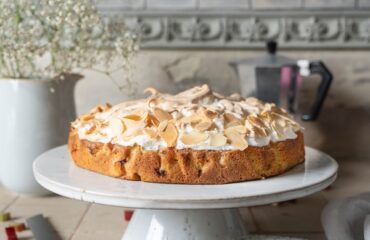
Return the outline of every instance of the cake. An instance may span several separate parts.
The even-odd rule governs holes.
[[[100,105],[71,123],[68,146],[71,157],[77,166],[106,175],[127,180],[135,180],[159,183],[197,184],[220,184],[260,179],[277,175],[285,172],[296,165],[304,161],[304,140],[300,125],[290,117],[286,111],[271,103],[265,103],[253,97],[244,98],[236,93],[227,97],[212,91],[207,85],[195,87],[175,95],[163,94],[152,88],[145,90],[151,94],[148,98],[134,101],[129,101],[113,106],[109,104]]]

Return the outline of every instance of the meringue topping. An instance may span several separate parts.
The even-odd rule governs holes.
[[[297,138],[296,132],[302,129],[299,124],[290,117],[285,110],[278,107],[271,103],[264,103],[255,98],[244,98],[236,94],[227,97],[211,91],[207,85],[202,85],[174,95],[160,93],[155,89],[149,88],[144,91],[151,94],[147,99],[126,102],[113,106],[109,105],[96,107],[88,113],[80,117],[72,123],[72,127],[78,129],[79,138],[97,142],[118,144],[124,146],[140,145],[147,150],[156,150],[168,147],[174,147],[178,149],[189,148],[199,150],[243,150],[249,146],[263,146],[273,142]]]

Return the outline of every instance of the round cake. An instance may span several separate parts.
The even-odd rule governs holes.
[[[139,180],[148,182],[193,184],[219,184],[266,178],[285,172],[294,166],[304,161],[304,141],[300,125],[289,116],[286,111],[270,103],[264,103],[254,98],[244,98],[237,94],[226,97],[211,91],[207,84],[187,90],[175,95],[163,94],[152,88],[145,90],[152,94],[146,99],[126,102],[113,106],[109,105],[99,106],[71,123],[68,147],[73,161],[80,167],[110,176],[130,180]]]

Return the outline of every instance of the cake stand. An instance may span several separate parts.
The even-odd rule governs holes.
[[[338,166],[333,158],[317,150],[306,147],[306,161],[282,175],[261,180],[219,185],[188,185],[148,183],[137,181],[128,181],[105,176],[77,167],[70,159],[66,146],[61,146],[44,153],[35,160],[33,167],[35,178],[44,188],[63,196],[89,202],[137,209],[132,218],[122,239],[127,240],[216,240],[265,239],[265,237],[249,235],[242,222],[237,209],[239,207],[255,206],[304,197],[327,187],[335,180]],[[270,236],[266,239],[281,239]]]

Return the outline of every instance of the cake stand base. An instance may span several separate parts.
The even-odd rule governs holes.
[[[240,216],[238,209],[225,209],[203,210],[159,210],[137,209],[135,212],[121,240],[169,240],[173,239],[180,240],[251,240],[269,240],[298,239],[294,238],[260,235],[249,235],[245,226]]]
[[[280,175],[262,180],[213,185],[160,184],[135,181],[128,181],[113,178],[92,172],[78,167],[69,159],[67,147],[61,146],[44,153],[36,159],[33,165],[34,175],[37,181],[48,190],[67,197],[84,201],[122,207],[137,209],[134,214],[122,239],[127,240],[228,240],[297,239],[297,238],[257,235],[248,234],[237,209],[239,207],[248,207],[268,204],[306,196],[326,188],[335,180],[338,166],[334,159],[323,153],[311,148],[306,148],[306,161],[287,172]]]

